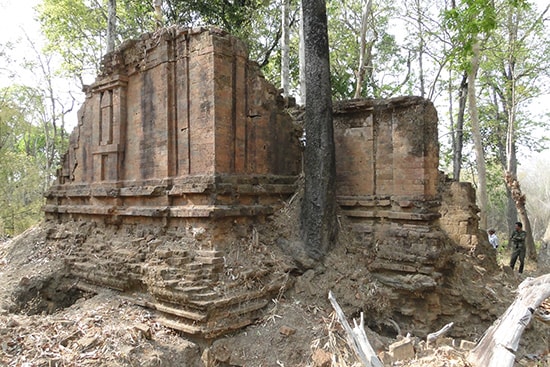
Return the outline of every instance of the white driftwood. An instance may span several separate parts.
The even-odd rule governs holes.
[[[348,343],[355,352],[365,367],[383,367],[383,365],[377,356],[369,342],[365,333],[363,313],[361,313],[359,326],[354,318],[354,328],[349,325],[344,313],[334,297],[333,293],[329,291],[328,297],[335,311],[339,321],[345,330]]]
[[[452,327],[455,324],[452,322],[445,325],[445,326],[438,331],[427,335],[427,343],[429,344],[434,342],[442,336],[446,334]]]
[[[512,304],[499,319],[496,320],[493,324],[485,333],[483,337],[477,345],[468,355],[468,362],[474,367],[511,367],[514,365],[515,355],[523,332],[525,328],[529,323],[536,309],[546,298],[550,297],[550,273],[536,278],[527,278],[519,285],[516,298]]]

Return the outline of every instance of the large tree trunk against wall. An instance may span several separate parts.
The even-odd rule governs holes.
[[[525,230],[527,234],[525,242],[527,254],[528,258],[532,260],[536,260],[537,256],[530,221],[526,209],[526,196],[522,193],[520,185],[516,177],[510,172],[506,172],[505,177],[506,184],[511,193],[514,200],[516,209],[520,219],[523,225],[523,230]]]
[[[106,52],[108,53],[114,50],[116,33],[116,0],[109,0],[108,7],[108,17],[107,22],[108,20],[107,31],[107,47]]]
[[[480,227],[483,229],[487,229],[487,216],[488,200],[486,180],[486,169],[484,153],[482,144],[477,105],[475,82],[477,73],[479,66],[479,59],[480,49],[479,42],[475,42],[473,48],[473,52],[471,69],[468,73],[468,101],[469,111],[472,127],[472,135],[474,142],[476,157],[476,162],[478,177],[479,206],[480,210]]]
[[[332,106],[330,76],[329,54],[326,9],[325,0],[302,0],[302,6],[304,27],[306,67],[306,103],[304,115],[306,139],[304,158],[305,190],[302,206],[302,236],[309,255],[315,259],[320,259],[326,254],[334,241],[337,233],[336,216],[335,177],[335,152],[333,132]]]
[[[546,298],[550,297],[550,273],[534,279],[528,278],[522,282],[518,288],[518,295],[512,304],[505,312],[486,332],[482,339],[472,351],[468,355],[468,362],[474,367],[511,367],[514,365],[515,357],[523,331],[529,323],[533,314],[537,308]]]

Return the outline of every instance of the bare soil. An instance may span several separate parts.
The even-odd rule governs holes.
[[[282,233],[291,239],[296,228],[296,208],[290,204],[260,230],[261,247],[254,249],[285,263],[289,273],[289,286],[271,301],[262,319],[242,330],[213,341],[193,340],[158,323],[152,311],[132,304],[119,294],[105,290],[95,293],[84,293],[75,286],[76,280],[69,276],[64,259],[70,252],[70,246],[44,241],[54,225],[46,221],[15,238],[0,244],[0,364],[7,366],[280,366],[361,366],[346,342],[345,336],[327,299],[328,290],[333,290],[349,319],[359,317],[360,312],[367,313],[367,335],[376,352],[386,351],[389,345],[407,334],[414,340],[416,355],[415,359],[395,364],[402,366],[465,366],[465,351],[446,343],[430,348],[404,324],[385,322],[391,300],[386,298],[384,289],[373,286],[366,268],[350,266],[349,257],[360,256],[351,239],[341,236],[339,245],[328,255],[323,264],[308,264],[303,254],[293,254],[294,260],[303,258],[303,262],[286,260],[280,249],[264,244],[273,244]],[[530,262],[524,276],[518,277],[501,270],[496,274],[487,274],[475,264],[475,260],[463,255],[463,267],[475,273],[477,282],[471,281],[472,274],[465,270],[460,280],[465,286],[460,290],[480,305],[487,301],[487,295],[480,289],[491,289],[496,315],[513,301],[513,291],[525,276],[539,275]],[[517,366],[549,366],[550,327],[533,321],[524,334],[517,357]],[[485,325],[474,324],[462,328],[457,342],[467,334],[474,343],[495,318],[489,314]],[[467,319],[468,315],[457,315],[457,319]]]

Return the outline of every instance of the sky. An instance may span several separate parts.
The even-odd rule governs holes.
[[[0,44],[4,44],[8,42],[15,44],[18,55],[24,55],[29,53],[28,44],[26,40],[25,34],[31,35],[34,38],[41,38],[35,36],[40,33],[38,24],[34,19],[34,13],[33,9],[39,0],[0,0]],[[0,75],[0,85],[4,86],[8,81]],[[16,67],[19,65],[11,65]]]
[[[34,20],[34,15],[33,8],[38,2],[38,0],[0,0],[0,23],[2,26],[2,32],[0,32],[0,40],[4,41],[9,40],[15,40],[17,35],[21,33],[21,29],[27,29],[29,33],[38,33],[38,26]]]
[[[24,85],[35,86],[41,82],[40,76],[22,67],[22,63],[25,59],[36,60],[36,55],[29,43],[28,38],[30,38],[38,50],[45,44],[44,39],[41,34],[34,10],[34,7],[42,1],[40,0],[0,0],[0,44],[4,44],[8,42],[12,43],[14,48],[10,53],[14,59],[10,61],[8,68],[15,74],[15,79],[10,79],[0,72],[0,87],[4,87],[15,82]],[[77,123],[77,113],[79,106],[84,101],[84,95],[77,86],[71,85],[65,81],[57,82],[55,86],[58,96],[66,106],[70,106],[72,102],[71,94],[77,98],[75,106],[70,113],[65,116],[65,123],[68,130],[71,131]],[[0,61],[0,68],[4,64]]]

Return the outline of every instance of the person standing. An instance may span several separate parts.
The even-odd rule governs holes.
[[[495,232],[495,230],[491,229],[489,229],[488,232],[488,239],[490,243],[494,249],[497,249],[499,245],[498,242],[498,238]]]
[[[522,230],[522,222],[515,222],[515,229],[512,233],[510,239],[510,244],[512,249],[512,253],[510,261],[510,266],[513,270],[516,262],[519,258],[520,263],[519,268],[519,273],[523,273],[525,255],[526,253],[525,241],[526,237],[526,232]]]

